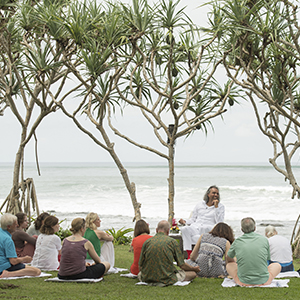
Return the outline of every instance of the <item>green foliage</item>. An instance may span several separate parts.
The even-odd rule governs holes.
[[[133,231],[133,228],[128,228],[123,230],[124,227],[123,227],[117,231],[113,228],[108,230],[107,233],[108,233],[114,237],[114,242],[113,240],[114,245],[127,245],[131,243],[132,239],[132,237],[130,236],[126,236],[128,233]]]
[[[61,241],[65,238],[72,235],[72,233],[68,228],[66,229],[62,229],[64,228],[60,227],[59,231],[55,233],[61,240]]]

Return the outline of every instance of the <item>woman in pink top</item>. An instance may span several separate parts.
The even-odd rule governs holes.
[[[59,268],[58,278],[67,280],[87,278],[101,278],[109,269],[111,265],[107,262],[101,262],[99,257],[96,252],[92,243],[83,237],[86,229],[85,219],[79,218],[75,218],[71,224],[71,228],[72,236],[65,238],[63,242],[61,253],[60,270]],[[94,260],[95,264],[91,265],[85,263],[87,252],[89,253],[90,257]]]
[[[17,256],[20,257],[28,256],[33,257],[35,249],[36,240],[36,236],[33,237],[27,234],[24,230],[27,229],[28,225],[28,221],[27,216],[25,213],[17,213],[16,215],[18,224],[18,228],[16,230],[12,235],[12,238],[14,242],[16,249]]]
[[[135,275],[138,275],[139,271],[139,265],[138,265],[142,247],[144,243],[147,239],[151,238],[152,236],[148,235],[150,234],[149,226],[143,219],[137,221],[135,225],[134,234],[135,238],[133,240],[131,245],[132,245],[134,253],[134,261],[130,269],[130,272]]]

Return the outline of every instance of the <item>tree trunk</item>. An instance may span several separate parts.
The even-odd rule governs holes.
[[[168,150],[169,148],[169,161],[168,159],[169,172],[168,185],[169,189],[168,204],[168,221],[171,227],[172,224],[172,221],[174,217],[174,199],[175,193],[174,176],[175,178],[174,169],[174,151],[175,151],[173,142],[172,141],[169,145]]]
[[[134,217],[133,221],[137,221],[141,219],[141,215],[140,210],[141,204],[137,201],[136,194],[136,190],[134,182],[130,182],[130,180],[127,171],[122,164],[115,151],[114,150],[114,144],[110,142],[110,141],[103,127],[102,126],[98,126],[98,130],[100,131],[103,138],[106,144],[109,149],[108,151],[114,161],[120,172],[127,189],[130,195],[132,203],[134,209],[134,213],[135,217]]]

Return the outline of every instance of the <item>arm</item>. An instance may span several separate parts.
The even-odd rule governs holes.
[[[112,241],[114,240],[113,236],[112,236],[107,233],[103,231],[97,230],[95,230],[96,235],[97,235],[100,240],[108,241]]]
[[[203,235],[201,235],[196,244],[190,256],[190,258],[193,262],[194,261],[197,259],[200,247],[201,241]]]
[[[185,271],[193,271],[197,273],[200,272],[200,267],[198,266],[194,267],[189,265],[190,264],[185,263],[179,267],[181,268],[181,269]]]
[[[21,257],[9,258],[9,260],[11,264],[11,265],[15,265],[21,263],[30,263],[32,260],[33,259],[29,256],[24,256],[26,257]]]
[[[87,241],[84,245],[85,248],[88,252],[90,256],[95,262],[96,264],[101,263],[101,261],[94,248],[94,247],[90,241]]]
[[[199,214],[198,212],[198,208],[199,204],[197,204],[194,208],[189,219],[186,220],[186,225],[191,225],[191,224],[196,222],[197,220],[198,214]]]
[[[224,220],[225,213],[225,209],[224,205],[220,204],[219,204],[217,208],[215,208],[216,213],[215,214],[215,222],[216,224],[220,222],[223,222]]]
[[[35,238],[31,236],[27,233],[23,231],[19,233],[19,238],[24,241],[25,241],[30,244],[35,245],[36,243],[36,238]]]

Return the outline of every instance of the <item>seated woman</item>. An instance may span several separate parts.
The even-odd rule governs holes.
[[[108,261],[111,267],[110,273],[114,267],[115,260],[113,242],[113,237],[107,233],[96,228],[100,227],[101,221],[97,213],[90,212],[86,217],[86,231],[84,235],[84,238],[88,239],[93,245],[98,256],[100,256],[101,261]],[[87,260],[89,260],[92,258],[87,254]],[[100,240],[104,242],[101,248]]]
[[[29,235],[24,231],[27,227],[28,226],[28,222],[27,215],[24,213],[18,213],[16,214],[18,225],[18,227],[12,235],[12,238],[14,242],[16,249],[17,256],[20,257],[28,256],[33,257],[35,249],[36,239],[36,238]]]
[[[84,238],[83,238],[86,228],[85,224],[85,220],[81,218],[75,218],[71,224],[71,228],[72,236],[65,238],[63,242],[61,254],[60,268],[58,274],[58,278],[63,279],[69,280],[87,278],[94,278],[94,279],[102,277],[106,273],[110,267],[109,263],[107,261],[102,263],[93,246],[91,242]],[[92,265],[88,265],[85,263],[87,252],[94,261],[96,263]]]
[[[201,235],[195,246],[187,263],[193,266],[199,265],[201,271],[196,274],[200,277],[221,277],[226,275],[225,264],[223,260],[224,253],[225,257],[230,247],[234,240],[234,235],[231,227],[224,223],[220,222],[214,226],[214,227],[209,233],[205,233]]]
[[[31,236],[39,236],[40,234],[40,229],[43,224],[45,219],[49,216],[50,216],[50,214],[46,212],[43,212],[37,217],[33,224],[31,224],[31,225],[26,232]]]
[[[289,240],[282,236],[278,235],[276,230],[276,228],[270,225],[265,228],[265,235],[268,239],[270,248],[270,256],[271,260],[267,262],[270,263],[268,264],[276,262],[281,265],[281,272],[283,272],[294,271],[293,260],[293,258],[291,246]]]
[[[134,236],[135,238],[133,239],[131,244],[133,249],[134,255],[134,261],[132,265],[131,264],[130,272],[135,275],[138,275],[139,271],[139,265],[138,265],[142,247],[144,243],[147,239],[151,238],[152,236],[148,235],[150,234],[149,226],[145,221],[141,219],[136,222],[134,230]]]
[[[58,256],[61,251],[61,241],[59,237],[54,233],[58,232],[60,227],[58,218],[54,216],[49,216],[44,220],[44,224],[42,225],[40,230],[41,232],[37,239],[35,252],[33,258],[31,265],[38,268],[42,270],[46,270],[50,271],[53,270],[57,270],[59,266]]]

